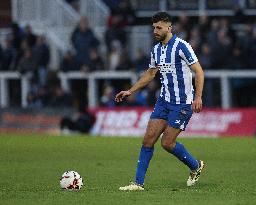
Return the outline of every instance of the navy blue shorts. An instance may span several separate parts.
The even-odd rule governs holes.
[[[174,128],[183,130],[184,131],[193,113],[191,104],[171,104],[165,101],[160,97],[157,101],[155,105],[154,109],[150,117],[150,119],[162,119],[167,121],[169,126]]]

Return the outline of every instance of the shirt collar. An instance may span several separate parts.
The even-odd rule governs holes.
[[[161,46],[166,46],[172,43],[176,38],[176,34],[173,34],[171,39],[170,39],[166,45],[163,45],[162,42],[160,42]]]

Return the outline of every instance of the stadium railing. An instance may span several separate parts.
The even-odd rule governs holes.
[[[62,87],[65,90],[69,90],[70,88],[69,84],[69,80],[73,80],[77,79],[82,80],[80,79],[88,80],[88,91],[87,89],[88,95],[88,104],[90,108],[95,107],[99,104],[98,101],[99,96],[98,93],[98,85],[97,81],[101,79],[112,79],[110,80],[117,79],[128,79],[132,82],[130,83],[135,83],[137,79],[137,75],[133,72],[127,71],[100,71],[89,73],[78,72],[69,72],[65,73],[61,72],[57,75],[60,79]]]
[[[67,72],[65,73],[61,72],[57,73],[61,83],[62,88],[67,91],[70,90],[69,80],[87,80],[88,84],[87,88],[88,96],[88,104],[90,108],[98,106],[98,101],[99,97],[98,92],[98,84],[100,79],[107,79],[111,80],[116,79],[130,79],[131,83],[135,83],[138,77],[136,73],[128,71],[99,71],[90,73],[86,73],[78,71],[74,72]],[[229,81],[232,79],[241,79],[256,78],[256,71],[254,70],[233,71],[229,70],[216,71],[212,70],[206,70],[205,73],[206,79],[220,79],[221,108],[229,108],[232,106],[231,99],[231,86]],[[21,107],[25,108],[28,106],[27,101],[27,95],[29,91],[30,86],[29,75],[21,75],[17,72],[6,72],[0,71],[0,108],[9,107],[9,85],[8,81],[12,79],[20,80],[21,84]]]
[[[1,108],[8,107],[9,105],[9,85],[8,81],[13,79],[20,80],[21,84],[21,106],[25,108],[26,106],[27,108],[27,95],[29,91],[29,79],[30,79],[29,75],[22,75],[18,72],[0,72],[0,106]]]

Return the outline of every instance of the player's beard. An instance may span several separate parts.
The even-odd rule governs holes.
[[[166,39],[167,35],[168,34],[163,34],[161,35],[156,35],[158,36],[155,35],[156,40],[162,42]]]

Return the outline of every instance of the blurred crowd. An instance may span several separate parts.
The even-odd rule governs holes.
[[[110,5],[111,13],[107,20],[107,27],[105,32],[103,41],[97,38],[86,17],[82,17],[73,31],[70,40],[73,49],[66,51],[60,60],[60,65],[57,70],[65,72],[72,71],[77,71],[90,72],[103,70],[134,71],[139,75],[148,67],[149,59],[149,53],[144,53],[142,49],[138,48],[136,52],[136,57],[132,59],[128,52],[129,46],[127,35],[127,26],[136,26],[136,15],[129,1],[121,1],[122,3]],[[182,39],[186,40],[191,44],[197,55],[204,70],[218,70],[229,69],[233,70],[252,69],[256,69],[256,21],[252,22],[241,22],[235,18],[231,21],[228,17],[209,18],[208,16],[199,16],[198,19],[192,19],[184,14],[176,19],[174,19],[173,28],[173,32]],[[69,106],[74,104],[74,95],[66,92],[61,87],[55,72],[49,69],[50,55],[50,51],[47,40],[44,36],[35,34],[29,24],[24,28],[20,28],[18,24],[13,23],[11,27],[11,34],[7,36],[4,44],[0,46],[0,70],[14,70],[18,71],[23,75],[31,75],[31,88],[27,99],[30,107],[57,106]],[[255,91],[255,81],[251,80],[235,79],[230,82],[233,88],[233,100],[235,106],[245,106],[256,105],[256,99],[251,96],[249,92]],[[160,85],[157,79],[148,85],[149,86],[128,99],[128,100],[121,105],[138,106],[153,106],[159,93]],[[125,89],[131,86],[129,82],[123,84],[123,81],[113,82],[108,80],[101,83],[100,98],[100,106],[116,106],[114,99],[114,95],[121,89]],[[206,106],[214,106],[219,105],[220,96],[216,96],[216,88],[219,84],[218,80],[211,79],[207,79],[205,85],[205,92],[208,96],[204,100]],[[100,47],[106,47],[106,54],[102,53]],[[71,3],[76,7],[76,1],[68,1]],[[86,90],[80,87],[80,92]]]
[[[63,91],[61,87],[55,74],[49,70],[50,54],[50,50],[45,36],[41,35],[36,35],[31,27],[32,26],[27,25],[23,28],[16,23],[12,23],[11,28],[11,32],[6,38],[3,44],[0,45],[0,71],[18,71],[22,75],[29,77],[31,85],[27,98],[28,106],[32,108],[40,108],[46,106],[70,106],[72,101],[68,98],[68,94]],[[20,96],[20,90],[15,82],[10,82],[11,96],[9,97],[13,97],[13,101],[14,105],[18,99],[17,96]]]
[[[186,40],[190,43],[198,57],[199,60],[204,70],[241,70],[245,69],[247,70],[254,69],[256,72],[256,21],[249,23],[243,22],[245,17],[238,16],[238,18],[233,17],[232,21],[225,17],[219,18],[210,18],[206,16],[199,16],[198,20],[193,25],[188,16],[184,15],[179,17],[178,21],[174,25],[174,32],[180,37]],[[232,79],[230,82],[233,94],[232,97],[233,106],[247,106],[256,105],[256,98],[250,94],[255,91],[256,84],[254,79]],[[220,83],[213,79],[206,79],[204,89],[205,94],[204,103],[206,106],[213,107],[220,102],[220,96],[216,96],[216,90]]]
[[[197,55],[204,70],[227,70],[256,69],[256,37],[256,21],[247,20],[240,9],[234,6],[235,14],[232,18],[224,17],[220,17],[210,18],[205,15],[199,16],[197,19],[188,17],[185,13],[174,20],[173,27],[173,32],[191,44]],[[127,70],[136,72],[139,75],[147,68],[149,60],[149,53],[144,53],[142,49],[138,48],[136,52],[136,57],[132,59],[128,51],[129,45],[126,27],[136,25],[137,18],[129,0],[119,1],[103,1],[109,6],[111,13],[107,21],[107,29],[105,33],[105,41],[100,43],[107,46],[107,56],[101,55],[98,48],[102,46],[95,36],[89,27],[89,23],[86,18],[82,18],[79,23],[72,36],[72,42],[75,49],[75,53],[72,58],[71,52],[67,52],[67,57],[74,66],[70,66],[70,69],[64,68],[65,71],[74,69],[75,68],[89,72],[97,70]],[[256,105],[256,99],[249,93],[255,90],[256,85],[254,80],[246,79],[235,79],[230,81],[233,89],[232,94],[233,106],[247,106]],[[156,80],[150,84],[147,88],[130,97],[123,105],[137,105],[150,106],[154,105],[155,100],[159,93],[159,82]],[[107,81],[102,85],[100,102],[102,106],[116,106],[113,97],[120,87],[121,83],[123,89],[127,88],[131,85],[121,82],[117,85],[112,82]],[[216,95],[216,88],[219,88],[219,81],[215,79],[207,79],[205,83],[205,93],[204,104],[209,107],[220,106],[220,95]],[[82,44],[88,46],[82,51],[80,47]],[[87,40],[87,43],[81,43],[82,39]]]

